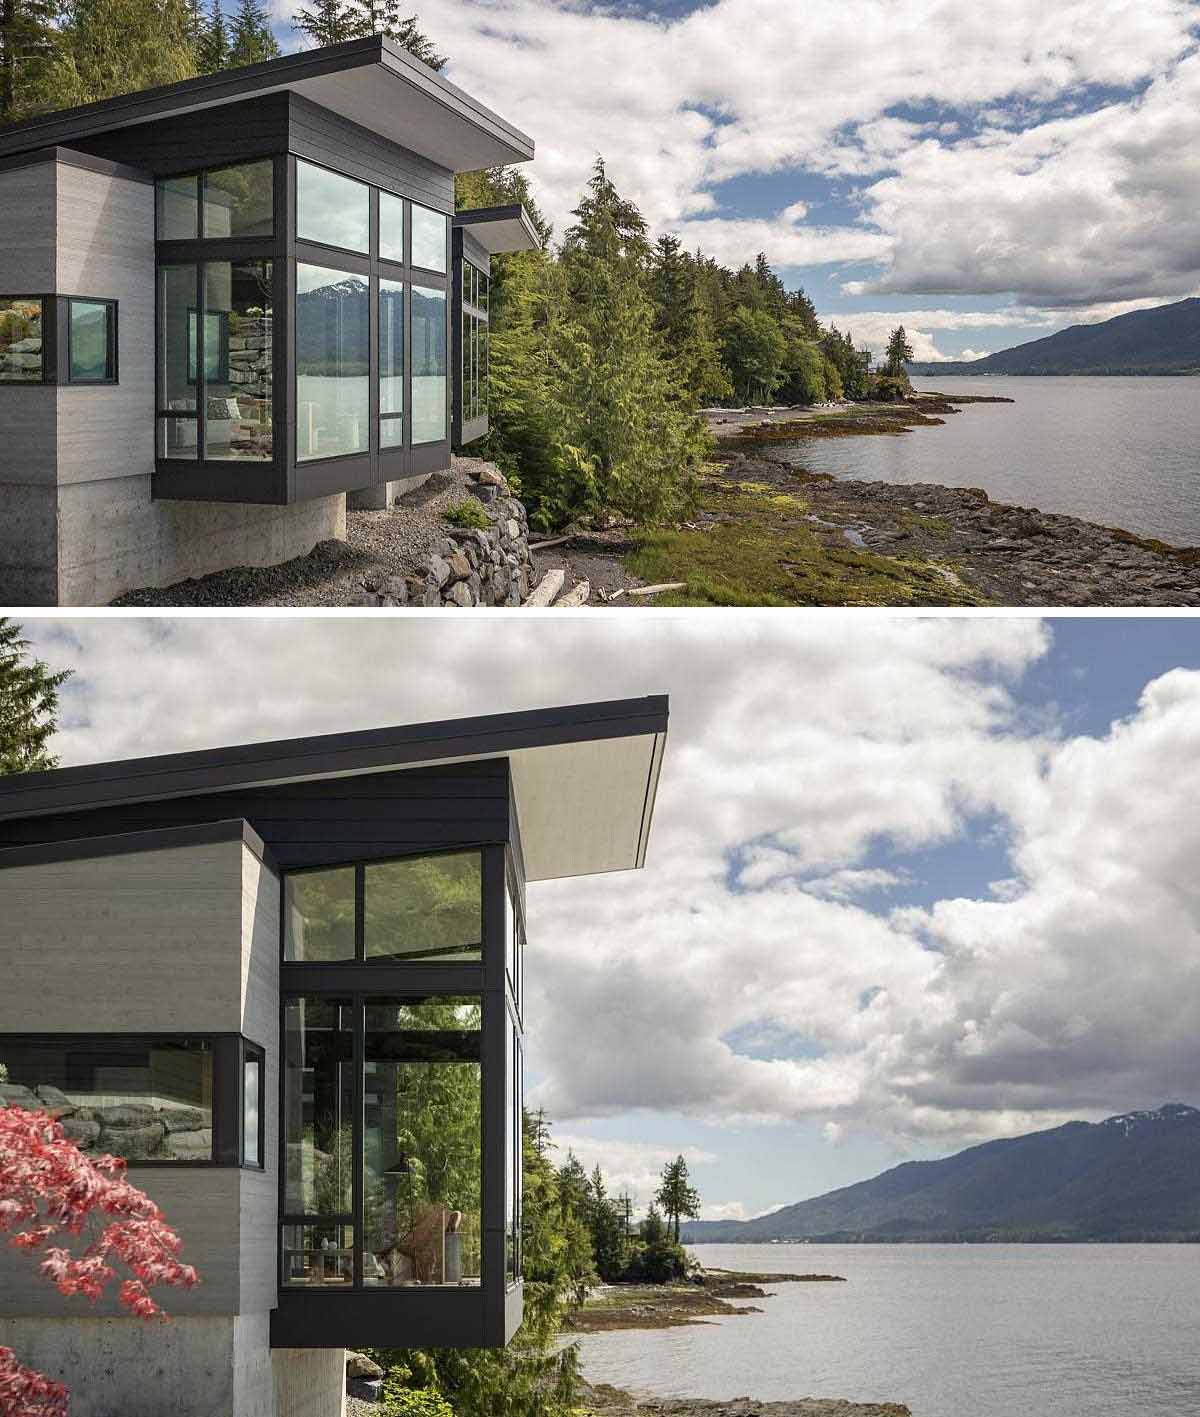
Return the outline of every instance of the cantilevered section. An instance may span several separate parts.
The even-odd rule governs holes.
[[[54,145],[67,146],[98,134],[164,118],[204,112],[251,97],[285,91],[296,93],[399,145],[417,151],[444,167],[457,172],[528,161],[534,156],[533,140],[384,36],[376,35],[229,71],[196,78],[37,117],[0,130],[0,158]]]
[[[15,775],[0,780],[0,847],[32,843],[28,828],[17,834],[12,823],[68,815],[73,825],[69,835],[78,838],[80,814],[174,799],[409,769],[508,758],[519,818],[526,879],[533,881],[636,868],[643,866],[668,723],[667,696],[650,697],[261,743]]]
[[[473,238],[490,256],[534,249],[542,245],[539,236],[523,206],[519,204],[465,210],[454,217],[454,228],[468,231]]]

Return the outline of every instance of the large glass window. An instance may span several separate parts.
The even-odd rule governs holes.
[[[116,302],[70,298],[67,303],[68,381],[74,383],[96,383],[115,382],[117,374]]]
[[[201,333],[205,388],[206,427],[204,457],[211,460],[271,460],[273,449],[273,348],[272,263],[268,261],[210,262],[204,266],[205,316]]]
[[[43,307],[40,297],[19,297],[0,298],[0,382],[13,383],[38,383],[44,379],[43,350]]]
[[[450,1285],[477,1284],[480,1276],[481,1130],[480,1002],[478,998],[408,999],[369,998],[364,1007],[364,1284],[368,1286]]]
[[[442,440],[447,436],[447,407],[446,292],[413,285],[411,292],[412,318],[412,441],[414,445]]]
[[[285,882],[285,959],[292,961],[328,962],[354,959],[356,934],[356,869],[352,866],[287,875]]]
[[[379,283],[379,367],[380,446],[384,448],[401,446],[403,442],[404,381],[404,283],[381,279]]]
[[[87,1153],[116,1155],[130,1161],[177,1162],[210,1162],[214,1159],[213,1140],[214,1069],[212,1044],[205,1039],[100,1037],[53,1039],[0,1038],[0,1059],[7,1071],[7,1081],[0,1084],[0,1098],[9,1106],[46,1110],[59,1120],[65,1134]]]
[[[284,1049],[284,1215],[290,1219],[351,1220],[353,1215],[354,1073],[353,1005],[349,999],[316,997],[290,998],[285,1003]],[[303,1255],[289,1262],[285,1244],[284,1273],[293,1282],[306,1271]],[[313,1278],[323,1281],[319,1271]]]
[[[447,269],[447,248],[448,218],[444,215],[430,210],[414,203],[411,208],[412,242],[411,265],[436,272],[445,273]]]
[[[363,183],[302,161],[297,161],[296,238],[366,253],[370,250],[370,188]]]
[[[297,263],[295,334],[296,344],[297,460],[309,460],[367,451],[369,430],[369,281],[364,277],[333,269]]]
[[[482,885],[480,853],[476,851],[416,857],[365,867],[364,938],[367,959],[477,961],[482,957]]]
[[[404,263],[404,203],[402,199],[390,193],[381,191],[379,195],[379,258],[399,263]]]
[[[208,238],[271,236],[273,232],[273,162],[269,159],[211,171],[204,174],[203,199],[203,237]]]
[[[523,1179],[522,1141],[523,1137],[522,1078],[521,1042],[516,1027],[509,1020],[506,1035],[506,1067],[508,1079],[508,1104],[506,1110],[505,1135],[506,1145],[505,1158],[505,1251],[506,1278],[511,1284],[520,1276],[521,1202]]]

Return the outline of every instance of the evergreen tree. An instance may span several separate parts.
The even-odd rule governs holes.
[[[746,403],[752,403],[756,395],[761,402],[769,399],[781,380],[781,373],[786,352],[786,342],[778,324],[765,309],[754,309],[740,304],[733,312],[725,327],[722,343],[725,361],[731,373],[735,387]]]
[[[672,363],[676,380],[695,406],[717,403],[732,396],[732,384],[723,362],[712,319],[701,293],[696,263],[683,250],[677,237],[666,235],[658,240],[652,251],[649,290],[656,309],[656,327],[662,339],[666,358]]]
[[[687,1163],[682,1154],[665,1165],[661,1174],[661,1183],[655,1199],[673,1226],[673,1237],[675,1244],[679,1245],[681,1218],[695,1218],[699,1213],[700,1200],[698,1192],[690,1185]]]
[[[0,0],[0,125],[10,123],[45,106],[53,106],[51,77],[59,49],[60,36],[57,22],[62,14],[60,0]]]
[[[228,67],[230,62],[230,45],[228,32],[220,0],[212,0],[209,17],[201,42],[198,58],[198,67],[202,73],[215,73]]]
[[[314,0],[312,8],[299,10],[292,17],[293,28],[303,31],[320,47],[336,44],[360,36],[361,16],[354,5],[343,0]]]
[[[0,774],[45,770],[57,766],[58,760],[48,749],[48,744],[57,727],[58,691],[70,676],[71,671],[53,671],[43,662],[31,656],[29,642],[22,638],[20,627],[6,617],[0,617]]]
[[[649,251],[645,222],[635,205],[620,196],[608,178],[603,161],[598,159],[585,197],[575,212],[576,222],[567,232],[563,253],[570,321],[562,323],[552,355],[564,441],[578,478],[594,507],[607,507],[646,523],[668,518],[683,508],[692,493],[692,467],[706,447],[706,436],[663,354],[646,285]]]
[[[306,33],[321,47],[372,34],[384,34],[437,72],[445,66],[446,59],[419,29],[417,15],[400,18],[398,0],[314,0],[313,8],[300,10],[293,15],[293,27]]]
[[[228,63],[229,67],[239,67],[259,63],[279,56],[280,48],[271,30],[267,13],[257,0],[240,0],[240,6],[233,25],[229,46]]]
[[[197,56],[191,39],[192,17],[189,0],[73,0],[62,34],[59,62],[55,63],[53,108],[92,102],[194,77],[197,72]]]
[[[891,333],[886,347],[884,371],[889,375],[897,378],[906,374],[906,363],[913,361],[914,356],[913,349],[909,343],[904,326],[900,325]]]

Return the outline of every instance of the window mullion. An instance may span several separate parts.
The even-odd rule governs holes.
[[[365,996],[356,993],[353,998],[354,1109],[352,1127],[353,1245],[353,1288],[363,1289],[363,1255],[365,1243],[365,1174],[364,1157],[365,1100]]]

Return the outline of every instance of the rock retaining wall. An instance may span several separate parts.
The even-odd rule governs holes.
[[[417,575],[394,576],[378,584],[366,584],[361,605],[382,608],[409,606],[472,608],[476,606],[519,607],[529,595],[533,579],[527,512],[495,468],[483,463],[473,475],[472,490],[488,522],[487,528],[462,528],[447,524],[445,537],[422,564]]]

